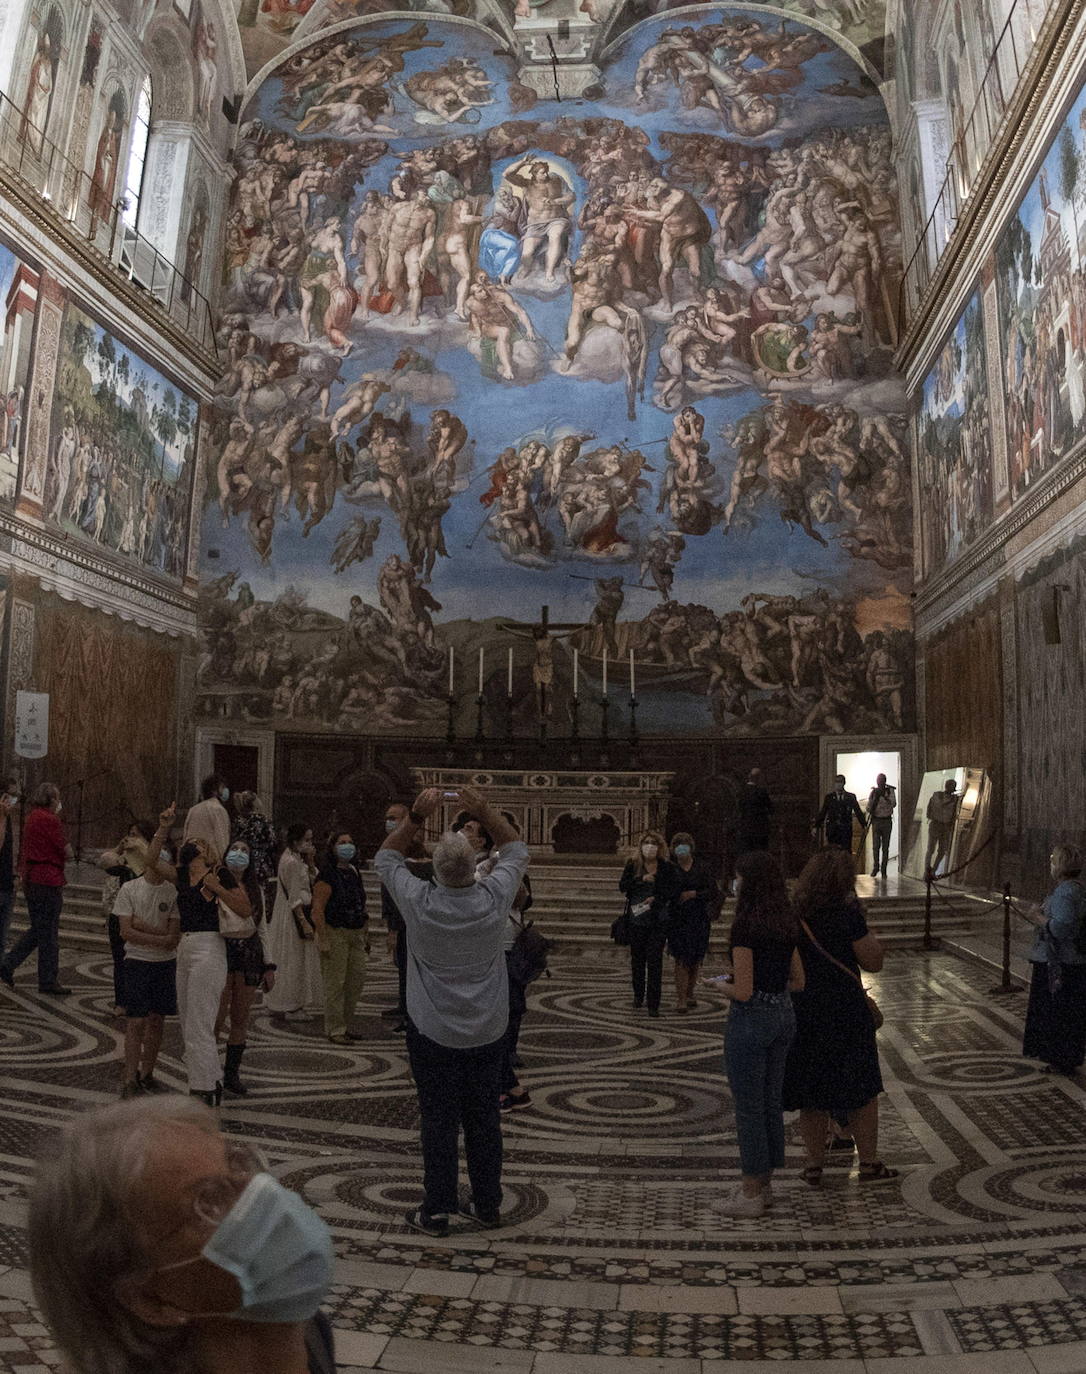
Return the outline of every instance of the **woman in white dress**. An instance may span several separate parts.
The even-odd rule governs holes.
[[[287,843],[278,865],[275,899],[268,937],[268,959],[277,965],[275,985],[264,1001],[273,1019],[282,1020],[289,1013],[313,1015],[323,1007],[321,966],[314,929],[306,912],[311,902],[312,871],[309,864],[313,853],[312,830],[297,823],[287,830]]]

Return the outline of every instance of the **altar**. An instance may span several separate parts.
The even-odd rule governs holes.
[[[673,772],[581,770],[496,770],[419,767],[412,770],[417,787],[453,791],[466,785],[483,789],[491,803],[515,821],[533,854],[614,854],[632,845],[643,831],[664,827]],[[456,799],[446,799],[427,827],[427,838],[433,840],[454,821],[461,808]]]

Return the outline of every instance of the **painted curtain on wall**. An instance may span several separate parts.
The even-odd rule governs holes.
[[[45,517],[69,533],[115,551],[159,573],[178,579],[184,575],[190,495],[194,469],[198,411],[195,399],[175,385],[71,301],[65,313],[52,412],[44,504]]]
[[[917,426],[917,451],[925,575],[953,561],[989,526],[992,516],[992,475],[991,422],[986,371],[983,313],[979,296],[974,293],[924,383]]]
[[[249,106],[242,125],[227,254],[226,370],[218,401],[204,532],[202,711],[300,729],[435,730],[443,719],[450,653],[466,725],[484,649],[483,694],[496,705],[505,697],[509,645],[518,720],[535,720],[543,685],[546,709],[565,709],[577,649],[581,698],[600,696],[605,653],[623,693],[632,650],[645,729],[750,734],[910,728],[909,513],[903,389],[890,370],[900,255],[889,130],[878,98],[834,44],[798,23],[717,9],[631,29],[604,61],[604,92],[596,103],[539,103],[476,25],[423,17],[362,23],[291,52]]]

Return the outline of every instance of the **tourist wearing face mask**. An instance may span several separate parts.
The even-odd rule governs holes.
[[[143,1093],[167,1091],[154,1077],[166,1017],[177,1015],[176,984],[176,952],[180,937],[180,922],[176,891],[156,866],[147,871],[145,845],[141,858],[142,875],[121,884],[112,907],[124,944],[123,986],[126,1015],[124,1046],[124,1081],[121,1096],[126,1099]]]
[[[631,973],[634,1009],[638,1009],[647,1003],[648,1016],[658,1017],[661,995],[663,954],[666,940],[671,903],[680,890],[678,872],[668,860],[668,850],[662,834],[646,831],[640,838],[635,855],[628,860],[618,885],[626,897],[629,922]]]
[[[105,850],[100,853],[96,862],[109,876],[103,890],[102,908],[107,918],[107,931],[110,944],[113,966],[114,1003],[111,1009],[113,1016],[125,1016],[124,983],[125,939],[121,932],[119,919],[114,910],[115,902],[121,886],[144,874],[146,848],[154,834],[155,826],[151,822],[141,821],[133,824],[112,850]]]
[[[381,884],[381,910],[387,933],[386,942],[397,968],[398,995],[396,1007],[381,1011],[382,1018],[395,1020],[393,1031],[406,1034],[407,1024],[406,998],[407,934],[403,918],[386,886]],[[432,868],[428,863],[426,850],[416,835],[407,856],[410,871],[427,879],[432,877]],[[408,814],[408,807],[401,803],[391,803],[386,810],[384,828],[386,835],[393,833]]]
[[[15,892],[14,843],[15,813],[20,799],[21,791],[17,778],[9,777],[4,782],[3,791],[0,795],[0,959],[6,953],[8,935]]]
[[[237,920],[253,920],[250,898],[229,869],[211,855],[202,840],[182,844],[176,867],[163,860],[163,847],[177,812],[173,803],[161,813],[159,827],[148,849],[145,874],[153,878],[159,873],[176,887],[181,931],[177,960],[177,998],[184,1045],[184,1057],[189,1092],[211,1106],[221,1102],[222,1086],[215,1027],[227,971],[225,941],[221,931],[220,905]]]
[[[165,1096],[140,1098],[78,1115],[66,1126],[39,1168],[29,1206],[30,1268],[35,1299],[71,1374],[152,1374],[335,1374],[331,1327],[319,1309],[333,1278],[333,1249],[327,1226],[302,1199],[270,1176],[261,1155],[241,1141],[221,1135],[210,1111],[188,1098]]]
[[[29,927],[0,961],[0,980],[10,988],[14,985],[13,971],[37,949],[38,992],[67,997],[71,990],[59,985],[59,927],[65,881],[65,863],[71,855],[60,819],[62,804],[58,787],[46,781],[35,790],[23,829],[19,864],[29,915]]]
[[[668,935],[668,949],[675,962],[675,976],[678,1013],[686,1013],[689,1007],[696,1006],[694,992],[702,963],[708,950],[711,923],[719,915],[720,905],[719,885],[710,864],[695,855],[693,837],[685,832],[679,832],[672,839],[670,848],[672,858],[679,875],[679,890],[672,904]]]
[[[235,795],[236,811],[231,834],[233,841],[243,841],[248,849],[250,857],[250,869],[253,877],[265,894],[265,904],[270,907],[274,899],[271,889],[275,881],[276,865],[276,845],[273,827],[260,798],[254,791],[242,791]]]
[[[313,889],[312,913],[323,978],[325,1034],[332,1043],[343,1045],[365,1038],[351,1031],[351,1020],[364,984],[369,945],[365,889],[356,859],[357,848],[349,831],[330,834]]]
[[[276,890],[268,943],[269,958],[276,966],[276,984],[264,1001],[274,1021],[284,1025],[287,1018],[307,1019],[323,1002],[320,962],[315,930],[311,917],[314,848],[312,830],[301,822],[288,827],[285,847],[278,864]]]
[[[201,787],[201,801],[191,807],[186,815],[183,829],[182,844],[197,840],[203,843],[208,854],[215,863],[220,863],[229,846],[231,831],[231,821],[226,805],[230,795],[228,787],[218,775],[212,774],[202,780]]]
[[[268,958],[266,951],[266,929],[263,885],[258,880],[248,845],[244,840],[234,839],[226,855],[225,863],[232,876],[240,883],[249,899],[256,929],[248,936],[226,937],[227,980],[222,995],[215,1028],[217,1039],[229,1021],[222,1082],[224,1093],[229,1096],[245,1096],[249,1091],[240,1078],[240,1068],[247,1043],[247,1030],[252,1006],[259,989],[268,992],[274,987],[276,967]]]
[[[811,833],[816,836],[819,830],[824,825],[825,844],[830,847],[842,848],[851,851],[853,843],[853,819],[857,819],[862,827],[866,824],[866,817],[859,806],[856,795],[846,790],[846,780],[844,775],[836,775],[833,790],[826,794]]]

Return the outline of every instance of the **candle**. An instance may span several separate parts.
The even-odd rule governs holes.
[[[513,692],[513,649],[511,646],[508,650],[507,681],[507,694],[511,699]]]
[[[575,647],[573,658],[573,697],[576,699],[578,695],[579,664],[579,652]]]
[[[451,698],[454,694],[454,648],[450,645],[449,652],[448,670],[449,674],[448,694]],[[632,658],[631,660],[631,672],[632,670]]]
[[[605,699],[607,695],[607,649],[605,646],[603,651],[602,672],[602,694]]]
[[[480,646],[479,653],[478,676],[478,692],[479,696],[483,696],[484,678],[484,649]]]
[[[635,695],[635,677],[634,652],[632,648],[629,652],[629,671],[630,693],[632,699]]]

